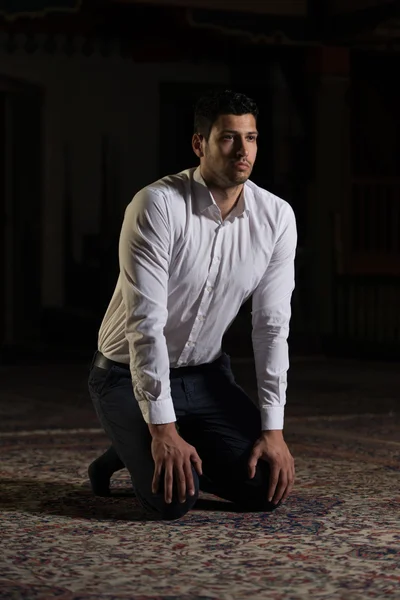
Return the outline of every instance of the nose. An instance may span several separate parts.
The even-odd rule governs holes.
[[[236,150],[236,154],[241,157],[247,157],[249,153],[247,147],[246,148],[246,143],[244,138],[239,138]]]

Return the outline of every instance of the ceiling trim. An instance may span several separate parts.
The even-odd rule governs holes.
[[[160,7],[166,7],[201,8],[211,10],[267,14],[279,16],[292,16],[305,17],[307,14],[307,0],[246,0],[244,3],[243,0],[229,0],[229,3],[225,0],[111,0],[116,4],[136,4],[157,5]]]
[[[0,16],[4,17],[6,20],[11,21],[23,18],[32,18],[45,17],[49,14],[54,13],[76,13],[80,11],[82,3],[82,0],[63,0],[54,3],[49,0],[35,0],[31,1],[29,10],[27,10],[27,2],[21,2],[18,0],[13,0],[12,3],[5,3],[10,6],[0,11]]]

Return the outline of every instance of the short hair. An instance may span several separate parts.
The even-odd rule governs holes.
[[[194,117],[194,132],[203,135],[208,141],[212,127],[220,115],[225,115],[230,114],[237,115],[252,114],[257,121],[259,111],[255,102],[250,98],[243,94],[234,92],[230,90],[221,91],[211,91],[200,97],[195,106]]]

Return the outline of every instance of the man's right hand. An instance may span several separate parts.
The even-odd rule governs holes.
[[[157,493],[159,489],[160,479],[162,471],[164,470],[164,494],[166,503],[172,503],[174,477],[175,477],[178,494],[179,499],[182,503],[186,501],[187,494],[193,496],[195,492],[195,488],[192,470],[192,463],[198,475],[202,475],[202,462],[195,448],[187,443],[183,438],[179,436],[174,423],[159,425],[149,425],[149,429],[152,436],[151,452],[155,463],[154,477],[152,483],[152,492]]]

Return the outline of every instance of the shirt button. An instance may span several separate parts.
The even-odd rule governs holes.
[[[213,287],[212,286],[208,286],[207,289],[208,292],[212,292],[213,291]]]
[[[201,315],[198,315],[197,317],[197,321],[198,320],[203,322],[205,319],[205,317]]]
[[[188,341],[187,344],[188,347],[192,347],[196,344],[194,342],[190,341]]]

